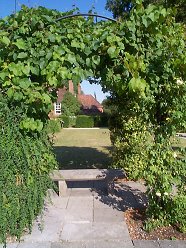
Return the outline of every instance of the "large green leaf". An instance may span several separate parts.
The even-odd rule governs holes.
[[[27,47],[25,41],[22,39],[18,39],[17,41],[13,43],[15,45],[19,48],[17,49],[26,50]]]
[[[0,42],[4,43],[7,47],[10,43],[10,41],[8,37],[4,36],[0,39]]]
[[[27,53],[23,52],[22,52],[18,54],[17,58],[26,58],[27,57]]]

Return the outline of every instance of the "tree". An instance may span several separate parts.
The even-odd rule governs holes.
[[[67,92],[64,96],[63,101],[62,99],[62,104],[61,108],[62,110],[62,114],[68,116],[73,116],[77,115],[80,110],[80,104],[75,96],[69,92]]]
[[[123,17],[127,15],[130,11],[132,7],[132,5],[131,1],[121,0],[107,0],[105,8],[113,13],[113,17],[116,18]]]
[[[144,0],[144,6],[146,6],[150,4],[160,4],[164,6],[166,8],[174,8],[176,10],[176,14],[175,17],[177,22],[181,22],[186,23],[186,1],[184,0]]]
[[[176,10],[175,17],[177,22],[181,22],[186,23],[186,1],[184,0],[144,0],[143,3],[146,8],[149,4],[162,5],[166,8],[172,8]],[[126,17],[132,8],[132,6],[136,4],[139,1],[135,0],[111,0],[107,0],[105,8],[113,13],[113,17],[116,18],[122,17]]]

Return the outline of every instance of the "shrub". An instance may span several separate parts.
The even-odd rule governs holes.
[[[108,127],[108,121],[109,119],[107,115],[102,115],[100,116],[96,116],[92,117],[94,118],[94,127]]]
[[[46,132],[49,134],[59,132],[61,129],[61,124],[60,119],[51,120],[53,119],[49,120],[48,121],[46,127]]]
[[[70,126],[70,120],[69,116],[62,115],[61,117],[60,115],[60,119],[62,122],[62,127],[67,128]]]
[[[78,117],[77,115],[76,123],[76,127],[79,128],[92,128],[94,125],[94,120],[92,116],[80,115]]]
[[[72,93],[68,92],[64,95],[64,97],[62,101],[62,105],[61,109],[63,114],[67,116],[73,116],[79,113],[80,109],[80,104],[78,100]]]
[[[48,139],[46,132],[35,133],[21,132],[19,127],[20,125],[20,121],[25,117],[23,112],[20,108],[9,107],[4,99],[0,97],[0,143],[0,212],[0,242],[6,243],[7,235],[15,236],[19,239],[25,228],[31,230],[33,221],[37,215],[41,213],[43,208],[45,195],[48,188],[52,186],[52,183],[49,174],[57,165],[51,149],[51,145]]]
[[[76,116],[69,116],[69,127],[75,127],[76,123]]]

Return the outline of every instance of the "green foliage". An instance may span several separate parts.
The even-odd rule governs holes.
[[[70,117],[69,116],[61,115],[60,118],[62,125],[62,127],[66,128],[70,127]]]
[[[145,7],[149,7],[147,6],[151,4],[157,5],[161,5],[165,7],[163,8],[172,8],[175,16],[176,22],[181,22],[186,23],[186,5],[185,0],[143,0],[142,2]],[[129,13],[132,7],[139,3],[140,1],[136,0],[107,0],[105,8],[110,11],[112,12],[114,18],[124,18],[129,17]]]
[[[47,188],[52,187],[52,183],[49,177],[49,174],[57,165],[51,149],[51,146],[46,133],[43,131],[33,135],[26,132],[21,132],[19,126],[24,117],[23,109],[10,105],[9,107],[5,98],[0,95],[0,138],[0,209],[0,241],[5,243],[8,235],[15,236],[19,239],[26,227],[30,232],[31,230],[33,221],[42,211]]]
[[[133,102],[130,102],[130,98],[127,98],[127,94],[123,99],[118,102],[114,99],[114,106],[123,106],[122,108],[120,107],[114,111],[110,119],[111,140],[114,146],[113,155],[113,166],[117,168],[119,167],[124,168],[128,178],[136,180],[143,177],[145,167],[148,162],[146,148],[149,137],[149,133],[146,127],[146,123],[139,107],[137,103]]]
[[[80,115],[78,115],[76,121],[76,127],[79,128],[92,128],[94,125],[94,120],[92,116]]]
[[[64,96],[61,104],[61,108],[63,115],[69,116],[73,116],[77,115],[80,110],[80,104],[76,97],[72,94],[69,92],[67,92]]]
[[[48,121],[46,125],[46,128],[45,129],[48,134],[50,134],[58,132],[61,130],[61,123],[59,118],[55,119],[48,120]]]
[[[186,160],[185,153],[186,155],[186,148],[181,148],[176,150],[176,151],[172,149],[172,145],[170,141],[167,137],[165,139],[160,133],[159,136],[154,138],[161,139],[161,142],[154,140],[148,147],[147,153],[148,159],[148,163],[144,171],[144,177],[146,181],[148,189],[149,205],[147,211],[148,217],[149,215],[149,220],[146,224],[146,228],[149,230],[156,225],[174,224],[177,223],[181,231],[186,231],[186,196],[185,192],[186,178],[186,170],[185,166]]]
[[[8,98],[10,102],[24,113],[16,122],[5,118],[5,123],[10,130],[17,129],[12,133],[19,136],[11,136],[8,143],[15,145],[15,153],[4,151],[8,144],[2,145],[3,151],[7,161],[14,161],[9,168],[7,165],[1,174],[4,181],[10,175],[17,175],[16,169],[19,164],[24,167],[33,165],[32,170],[26,169],[34,176],[34,183],[28,196],[43,196],[47,187],[40,178],[46,179],[49,171],[47,162],[54,157],[47,159],[43,158],[46,148],[41,141],[42,127],[46,122],[51,106],[51,102],[55,100],[55,88],[61,87],[71,78],[76,84],[81,80],[93,76],[97,79],[101,79],[100,83],[105,91],[109,91],[115,101],[111,121],[111,135],[114,147],[114,159],[115,165],[126,169],[129,176],[136,178],[142,177],[147,178],[148,192],[150,203],[148,210],[149,220],[154,218],[156,223],[164,221],[179,224],[181,229],[185,231],[185,191],[182,186],[185,182],[185,151],[180,151],[181,159],[172,160],[170,140],[177,130],[184,130],[186,126],[185,110],[186,106],[186,62],[184,26],[173,21],[172,10],[159,6],[150,5],[145,9],[140,0],[138,0],[126,21],[120,23],[102,22],[94,23],[91,17],[87,20],[81,17],[55,22],[56,19],[66,13],[61,13],[40,7],[36,9],[23,6],[20,12],[0,21],[0,91]],[[18,221],[21,230],[26,226],[30,227],[33,214],[37,214],[41,207],[41,198],[38,198],[39,208],[34,205],[30,208],[27,200],[22,208],[23,213]],[[161,196],[171,192],[171,186],[167,182],[168,178],[178,189],[176,195],[166,199],[155,205],[156,196],[160,189]],[[14,235],[15,231],[14,226],[7,224],[7,218],[1,220],[2,237],[4,240],[6,232]],[[76,126],[93,127],[93,119],[90,117],[78,116]],[[18,140],[22,140],[25,148],[29,155],[24,157],[18,150]],[[6,203],[6,196],[3,200],[7,215],[9,207]],[[152,139],[151,148],[149,148],[148,136],[150,132]],[[170,201],[175,208],[174,212],[169,210]],[[24,211],[27,211],[29,222],[25,221]],[[27,182],[30,177],[27,173],[23,182]],[[18,185],[22,182],[18,170]],[[13,222],[18,219],[12,216],[8,219]],[[11,187],[10,194],[19,187]],[[10,227],[14,231],[5,230],[5,226]],[[10,129],[11,123],[18,123]],[[4,137],[0,142],[7,142]],[[39,172],[39,180],[35,180]],[[14,212],[14,216],[17,216],[18,212]],[[39,189],[36,193],[36,185]],[[6,137],[10,137],[7,132]],[[45,175],[45,166],[47,167]],[[51,165],[53,169],[53,161]]]
[[[176,13],[175,12],[175,17],[177,22],[181,22],[186,23],[186,5],[185,0],[145,0],[143,1],[145,6],[148,6],[150,4],[160,4],[164,6],[166,8],[173,8]]]
[[[107,37],[107,41],[114,48],[107,53],[112,60],[112,65],[106,65],[103,85],[109,89],[117,107],[111,120],[111,138],[114,146],[113,159],[115,167],[121,167],[125,169],[129,177],[135,179],[141,178],[145,179],[148,189],[149,204],[148,211],[149,220],[147,227],[163,224],[178,224],[181,230],[185,230],[185,190],[182,189],[185,184],[185,164],[186,150],[180,151],[177,159],[173,158],[173,153],[171,145],[171,138],[175,136],[177,130],[185,129],[186,121],[185,115],[186,101],[186,64],[185,41],[184,27],[180,24],[176,24],[170,16],[171,10],[158,6],[149,5],[145,10],[142,5],[137,4],[135,9],[132,10],[126,22],[121,24],[122,28],[117,32],[117,37],[112,34]],[[161,196],[159,202],[156,194],[160,192]],[[173,184],[177,191],[173,196]],[[169,207],[175,205],[175,212]],[[116,51],[115,47],[120,47],[120,51]],[[125,49],[120,45],[121,41],[124,45]]]
[[[108,127],[108,122],[109,118],[108,115],[104,114],[97,116],[93,116],[94,122],[94,127]]]
[[[15,103],[15,105],[20,105],[20,102],[24,102],[24,107],[26,116],[21,125],[23,129],[39,131],[46,120],[51,107],[51,103],[54,102],[56,97],[55,90],[51,90],[59,87],[63,87],[70,78],[74,83],[78,83],[83,79],[93,75],[93,70],[96,68],[90,69],[99,62],[99,57],[93,54],[91,45],[92,39],[90,36],[94,25],[91,19],[87,21],[83,18],[75,18],[70,21],[64,20],[61,22],[54,22],[57,18],[65,14],[57,11],[47,9],[42,7],[34,8],[28,8],[22,5],[22,9],[14,15],[12,15],[0,20],[0,88],[8,97],[10,101]],[[89,66],[83,64],[88,55],[91,57]],[[77,37],[74,40],[74,31]]]
[[[108,10],[112,12],[114,18],[124,17],[128,15],[127,14],[130,10],[127,8],[130,3],[135,1],[129,0],[107,0],[105,8]]]

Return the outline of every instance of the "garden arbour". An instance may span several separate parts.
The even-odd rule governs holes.
[[[41,141],[45,145],[43,130],[51,107],[51,103],[55,98],[55,88],[64,86],[70,78],[76,83],[83,79],[90,77],[101,79],[99,82],[104,89],[111,92],[112,101],[116,107],[111,124],[111,134],[114,147],[113,157],[115,166],[122,167],[127,171],[129,177],[146,178],[150,203],[149,208],[149,216],[156,220],[156,224],[165,223],[179,223],[183,231],[185,227],[184,209],[186,198],[184,189],[185,185],[184,149],[178,152],[182,159],[175,159],[171,146],[171,138],[178,129],[185,128],[185,109],[186,87],[185,83],[186,71],[185,44],[184,28],[180,24],[175,23],[168,10],[160,6],[149,5],[145,10],[140,0],[136,5],[128,19],[120,23],[102,22],[95,23],[91,17],[86,20],[82,17],[53,22],[58,18],[66,14],[40,7],[36,9],[23,6],[21,11],[0,21],[0,85],[2,98],[6,98],[6,105],[11,111],[1,111],[1,119],[5,118],[5,113],[19,112],[14,119],[17,134],[33,140],[33,147],[37,147],[35,140]],[[27,197],[30,201],[30,205],[26,207],[27,211],[33,213],[22,218],[23,213],[20,208],[14,206],[15,201],[20,203],[23,196],[20,189],[8,198],[5,192],[1,193],[1,200],[2,223],[0,227],[1,240],[5,241],[7,233],[20,237],[24,227],[30,227],[35,216],[41,210],[50,172],[55,167],[55,162],[51,152],[46,150],[44,158],[36,148],[27,147],[25,142],[19,142],[13,145],[21,144],[18,156],[20,161],[25,160],[19,168],[5,151],[2,156],[5,166],[1,166],[2,185],[6,185],[7,177],[7,168],[11,167],[12,173],[8,178],[12,185],[23,186],[27,187],[38,180],[38,172],[41,187],[33,195],[31,189]],[[172,183],[177,186],[178,192],[177,196],[172,196]],[[9,146],[6,139],[0,143],[2,147]],[[15,172],[20,179],[21,184],[16,185]],[[152,142],[148,143],[147,136],[153,136]],[[47,163],[39,165],[38,158]],[[46,156],[50,156],[50,165],[46,161]],[[8,220],[14,217],[14,221],[10,224]],[[35,199],[40,199],[38,207]],[[175,206],[174,210],[170,208],[170,204]],[[11,131],[11,124],[6,127]],[[35,161],[32,165],[31,159]],[[162,196],[160,200],[158,195]]]

